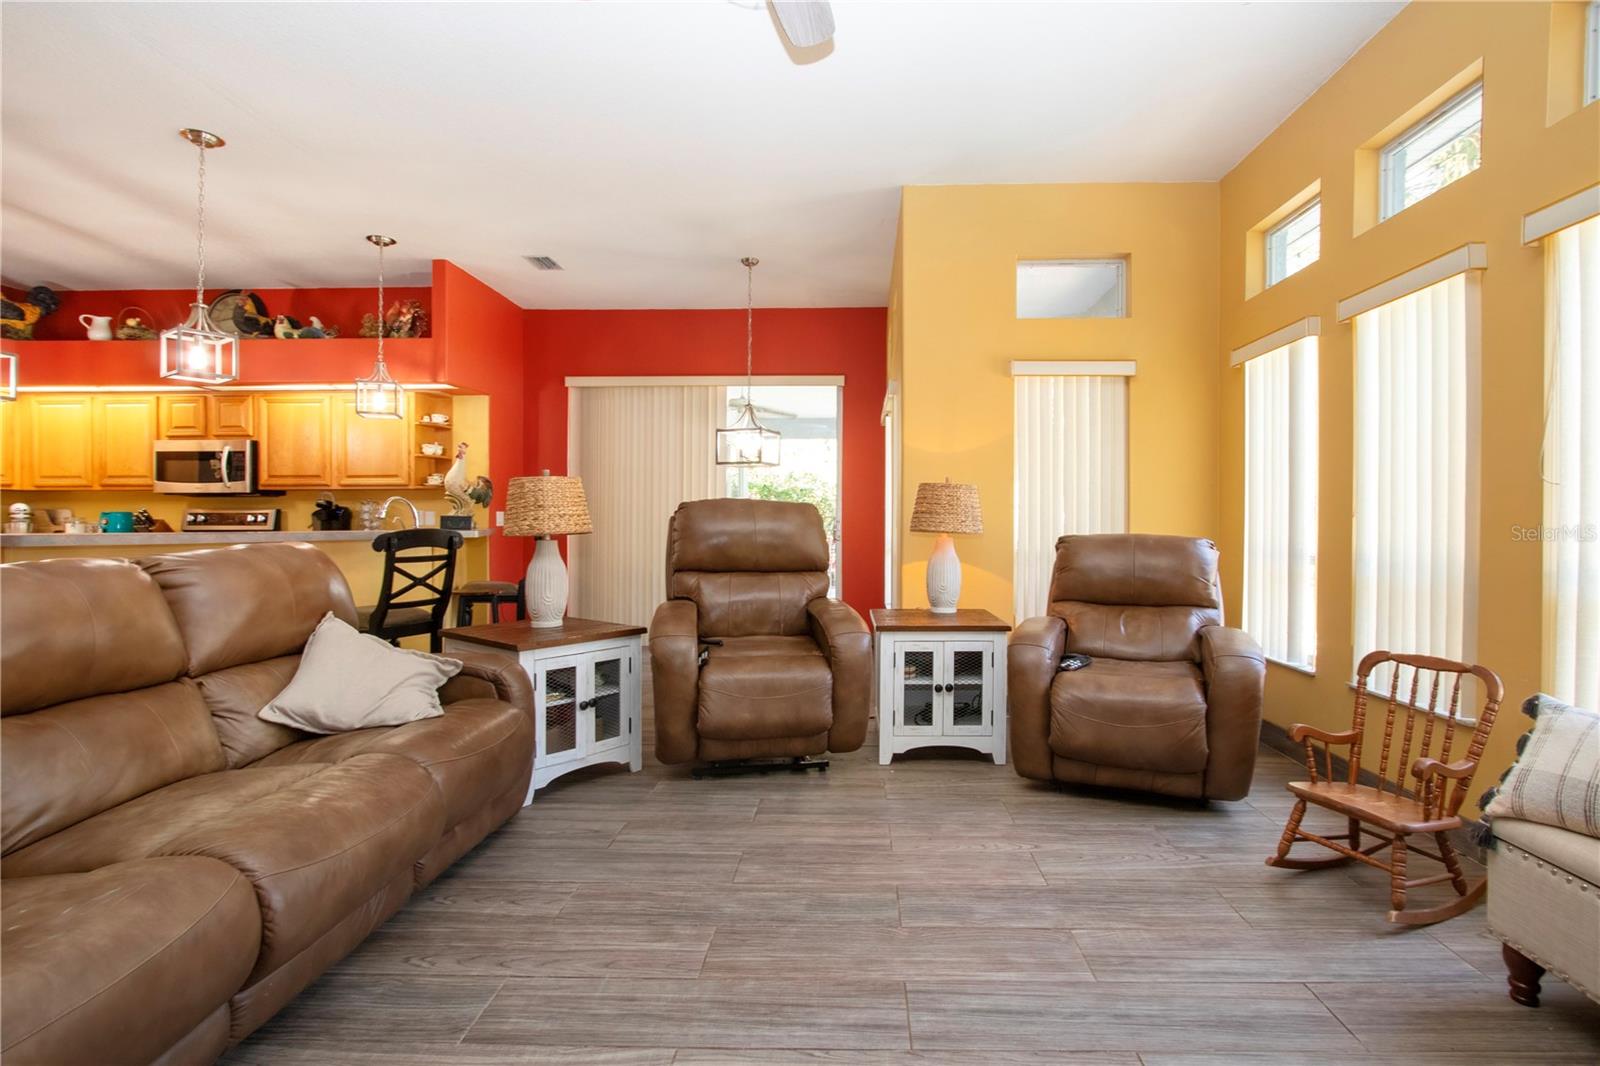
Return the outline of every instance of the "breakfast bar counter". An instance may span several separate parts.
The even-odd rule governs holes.
[[[155,546],[183,548],[246,543],[279,542],[369,542],[380,533],[390,531],[342,530],[331,531],[293,530],[217,530],[183,532],[179,531],[118,533],[42,533],[0,534],[0,548],[114,548]],[[490,531],[485,529],[459,530],[464,539],[486,538]]]

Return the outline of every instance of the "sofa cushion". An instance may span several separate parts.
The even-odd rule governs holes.
[[[223,861],[242,872],[254,887],[262,913],[262,946],[252,979],[268,973],[306,947],[434,846],[445,828],[442,801],[430,775],[410,759],[377,753],[356,756],[337,765],[318,764],[234,770],[193,778],[142,796],[4,858],[0,870],[6,877],[80,871],[134,859],[170,855],[203,855]]]
[[[0,719],[0,834],[6,854],[136,797],[191,776],[220,770],[226,764],[211,718],[193,680],[185,679],[134,691],[75,700],[45,709]],[[14,675],[6,673],[6,686]]]
[[[302,740],[271,753],[255,766],[275,767],[316,763],[338,763],[360,754],[378,752],[404,756],[419,764],[430,773],[443,798],[446,826],[453,826],[468,818],[527,773],[532,764],[533,728],[525,712],[499,700],[472,698],[445,705],[443,716],[394,727],[375,728]]]
[[[697,731],[701,737],[724,741],[806,737],[827,732],[832,723],[832,674],[819,646],[810,637],[727,637],[721,646],[711,646],[707,664],[700,670]]]
[[[328,555],[310,544],[276,543],[246,545],[146,557],[138,563],[160,586],[187,648],[187,670],[193,676],[298,652],[324,616],[331,611],[345,622],[355,622],[355,609],[346,579]],[[239,610],[240,605],[260,605],[260,610]]]
[[[293,654],[217,670],[195,679],[208,708],[229,768],[247,765],[291,743],[305,738],[306,734],[297,729],[261,718],[259,712],[289,685],[299,667],[300,655]]]
[[[1114,659],[1096,659],[1088,668],[1057,674],[1051,686],[1050,748],[1060,757],[1103,766],[1181,774],[1202,772],[1207,762],[1206,703],[1202,674],[1189,662],[1132,662]]]
[[[145,688],[173,680],[183,674],[186,655],[179,629],[157,585],[134,564],[121,560],[64,558],[0,565],[0,673],[6,681],[0,689],[0,713],[11,715],[85,697]]]
[[[1494,818],[1492,829],[1495,837],[1513,845],[1594,885],[1600,885],[1600,840],[1584,834],[1534,822],[1507,817]]]
[[[85,873],[6,879],[0,904],[5,965],[0,983],[0,1024],[6,1062],[99,1063],[152,1061],[210,1016],[242,986],[255,961],[261,938],[260,914],[249,881],[231,866],[206,857],[174,857],[119,863]]]

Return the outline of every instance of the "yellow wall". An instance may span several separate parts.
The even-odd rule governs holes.
[[[1136,360],[1138,370],[1129,387],[1129,521],[1131,530],[1211,536],[1217,525],[1217,344],[1218,186],[1213,183],[906,187],[903,191],[894,291],[904,395],[901,576],[905,606],[926,606],[925,567],[934,537],[906,529],[918,482],[949,479],[978,485],[985,527],[983,536],[956,538],[963,565],[962,606],[985,608],[1008,620],[1012,613],[1012,511],[1013,393],[1010,360]],[[1019,259],[1129,256],[1128,294],[1131,318],[1021,321],[1015,315],[1015,265]]]
[[[1543,407],[1543,260],[1541,250],[1520,245],[1521,216],[1600,180],[1600,106],[1574,111],[1551,101],[1551,57],[1569,70],[1556,88],[1567,98],[1572,43],[1561,35],[1572,11],[1531,3],[1418,3],[1404,10],[1221,182],[1221,349],[1215,361],[1221,381],[1221,546],[1225,595],[1230,605],[1240,603],[1243,493],[1243,374],[1227,366],[1227,351],[1309,315],[1320,315],[1320,502],[1317,676],[1269,666],[1266,717],[1283,726],[1298,721],[1344,729],[1350,719],[1352,662],[1353,330],[1335,321],[1335,302],[1470,241],[1488,245],[1488,267],[1482,276],[1482,466],[1477,659],[1501,674],[1509,707],[1491,740],[1478,784],[1495,781],[1513,757],[1515,739],[1526,726],[1515,707],[1540,686],[1541,564],[1539,543],[1512,539],[1512,526],[1538,526],[1544,512],[1538,467]],[[1482,167],[1404,212],[1358,234],[1358,150],[1402,115],[1481,58],[1485,87]],[[1320,261],[1253,298],[1246,299],[1246,232],[1296,193],[1321,180],[1322,246]]]

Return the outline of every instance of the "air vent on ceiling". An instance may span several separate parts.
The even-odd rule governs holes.
[[[557,261],[548,256],[529,255],[524,257],[527,261],[533,265],[536,269],[544,271],[558,271],[563,269]]]

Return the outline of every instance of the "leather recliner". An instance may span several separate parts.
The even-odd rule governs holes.
[[[864,743],[871,700],[872,654],[870,632],[859,614],[841,601],[828,599],[828,548],[819,512],[809,504],[739,499],[715,499],[682,503],[668,524],[667,601],[657,609],[650,627],[649,642],[653,674],[656,754],[663,763],[736,761],[854,751]]]
[[[1008,662],[1009,736],[1014,766],[1020,775],[1032,779],[1135,789],[1194,799],[1240,799],[1249,792],[1258,745],[1264,678],[1264,656],[1255,641],[1241,630],[1224,627],[1215,545],[1209,540],[1157,535],[1077,535],[1058,539],[1047,617],[1025,620],[1011,636]],[[1067,651],[1092,656],[1093,664],[1073,672],[1058,669]]]

